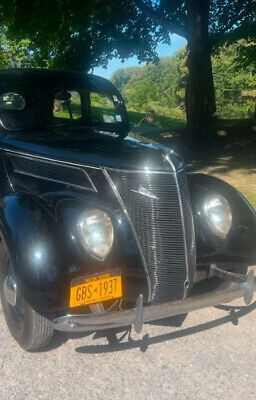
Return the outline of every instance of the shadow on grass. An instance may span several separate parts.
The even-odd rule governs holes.
[[[256,160],[255,156],[256,152],[256,121],[242,120],[238,121],[224,120],[222,121],[218,121],[217,128],[218,137],[215,143],[203,152],[184,152],[184,156],[187,163],[191,170],[197,170],[200,168],[210,167],[219,173],[226,173],[235,169],[243,169],[252,174],[256,172]]]
[[[256,120],[219,120],[216,125],[218,137],[208,148],[201,151],[197,151],[188,145],[186,130],[183,123],[178,129],[169,129],[164,125],[161,126],[166,130],[157,132],[154,128],[152,132],[149,126],[146,131],[144,126],[140,131],[137,127],[137,131],[142,138],[154,141],[172,148],[183,156],[191,171],[208,166],[219,167],[219,172],[226,172],[231,169],[244,168],[254,173],[256,172]]]

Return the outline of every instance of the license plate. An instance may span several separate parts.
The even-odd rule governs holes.
[[[77,279],[71,283],[70,300],[70,307],[72,308],[84,305],[92,304],[112,299],[116,299],[122,297],[122,285],[121,278],[120,274],[114,273],[107,273]]]

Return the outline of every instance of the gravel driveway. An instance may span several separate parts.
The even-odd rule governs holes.
[[[126,337],[119,343],[109,344],[114,337],[120,339],[121,333],[107,337],[106,332],[87,335],[78,335],[68,336],[61,334],[55,336],[54,345],[44,353],[30,354],[20,350],[8,334],[0,308],[0,400],[34,400],[41,399],[48,400],[85,399],[138,400],[142,399],[191,400],[209,399],[255,400],[256,382],[256,301],[246,309],[239,300],[228,306],[222,306],[192,313],[184,320],[167,320],[163,323],[145,325],[141,336],[132,332],[130,340]],[[182,322],[182,326],[172,326]]]

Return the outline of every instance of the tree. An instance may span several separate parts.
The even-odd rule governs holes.
[[[199,142],[204,141],[210,129],[211,118],[216,110],[214,86],[211,59],[211,53],[214,47],[218,46],[226,40],[237,39],[236,31],[245,37],[248,35],[248,26],[255,26],[255,0],[248,0],[244,2],[237,0],[196,0],[176,1],[164,0],[152,3],[146,0],[136,0],[138,7],[144,14],[158,25],[163,27],[171,33],[176,33],[186,38],[188,42],[188,59],[187,63],[189,72],[188,79],[186,100],[187,120],[189,130],[193,139]]]
[[[4,27],[0,31],[0,68],[5,68],[22,67],[33,66],[34,62],[33,55],[30,50],[30,39],[12,40],[6,38],[6,33]]]
[[[184,117],[180,110],[180,106],[184,102],[185,94],[187,72],[186,61],[187,56],[185,48],[182,48],[170,57],[161,57],[157,63],[149,63],[147,66],[137,67],[137,75],[131,75],[129,81],[122,87],[122,91],[127,103],[128,109],[141,112],[153,109],[158,116],[161,115],[180,118]],[[240,40],[236,43],[231,45],[222,45],[212,57],[212,66],[215,85],[216,101],[217,113],[220,118],[247,118],[253,116],[255,107],[255,102],[253,99],[256,89],[256,85],[255,62],[247,65],[241,64],[240,59],[241,48],[248,49],[248,42],[244,40]],[[119,70],[123,77],[129,75],[130,68]]]
[[[0,16],[2,24],[8,27],[8,37],[22,39],[27,36],[31,41],[39,65],[44,64],[48,59],[48,65],[65,69],[88,70],[97,65],[105,65],[108,59],[118,55],[122,60],[133,55],[137,55],[140,61],[147,61],[156,58],[156,46],[159,41],[166,42],[170,41],[169,33],[175,33],[186,38],[188,42],[188,66],[189,72],[187,89],[187,114],[188,126],[193,138],[199,142],[205,139],[209,133],[211,117],[215,109],[214,88],[212,75],[211,56],[211,51],[225,40],[232,41],[234,36],[248,37],[248,25],[253,32],[256,23],[255,10],[255,0],[242,1],[238,0],[113,0],[109,2],[102,0],[43,0],[36,0],[32,2],[28,0],[2,0],[0,7]]]
[[[256,73],[256,31],[254,36],[249,36],[247,40],[240,39],[237,43],[237,48],[236,46],[237,53],[236,60],[235,58],[236,64],[238,64],[246,68],[249,67],[247,66],[252,67],[255,75]]]
[[[120,68],[115,71],[112,75],[110,80],[111,80],[114,85],[121,91],[122,91],[123,87],[135,77],[139,75],[140,73],[140,68],[138,67],[130,67],[128,68]]]
[[[0,7],[0,24],[7,27],[7,38],[13,40],[20,40],[25,37],[30,39],[34,55],[38,66],[45,66],[46,62],[49,67],[74,70],[87,72],[99,65],[105,66],[109,59],[118,56],[123,60],[130,56],[137,55],[140,61],[151,60],[157,57],[155,50],[158,41],[168,41],[168,33],[152,28],[152,21],[146,20],[144,16],[138,14],[138,10],[132,0],[114,0],[106,4],[106,0],[43,0],[36,0],[32,2],[28,0],[1,0]]]
[[[186,68],[181,72],[186,60],[186,51],[184,46],[171,57],[162,57],[156,62],[152,62],[142,67],[136,67],[136,73],[133,73],[133,68],[124,68],[118,70],[118,77],[123,77],[122,84],[119,88],[122,92],[129,106],[139,111],[141,110],[146,111],[153,108],[157,113],[161,111],[161,106],[166,114],[168,108],[172,109],[179,107],[184,101],[184,89],[187,72]],[[116,73],[114,73],[110,79],[115,83],[115,79]],[[128,77],[130,79],[124,79]]]
[[[244,118],[253,117],[255,108],[255,102],[251,93],[255,93],[256,86],[255,61],[250,63],[247,61],[246,66],[240,59],[242,49],[246,50],[250,44],[244,40],[239,40],[238,42],[228,46],[226,45],[221,46],[218,51],[214,56],[212,61],[213,67],[213,72],[216,91],[216,98],[218,114],[223,118]]]

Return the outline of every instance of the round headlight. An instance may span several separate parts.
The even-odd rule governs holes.
[[[231,208],[229,204],[225,198],[219,195],[213,195],[206,200],[203,206],[204,213],[206,217],[208,223],[211,228],[214,232],[214,233],[223,238],[227,236],[230,230],[232,223],[232,215]]]
[[[107,213],[97,209],[89,209],[83,213],[80,220],[78,224],[79,230],[81,235],[82,243],[89,254],[100,260],[104,260],[110,251],[112,247],[114,235],[113,226],[110,218]]]

